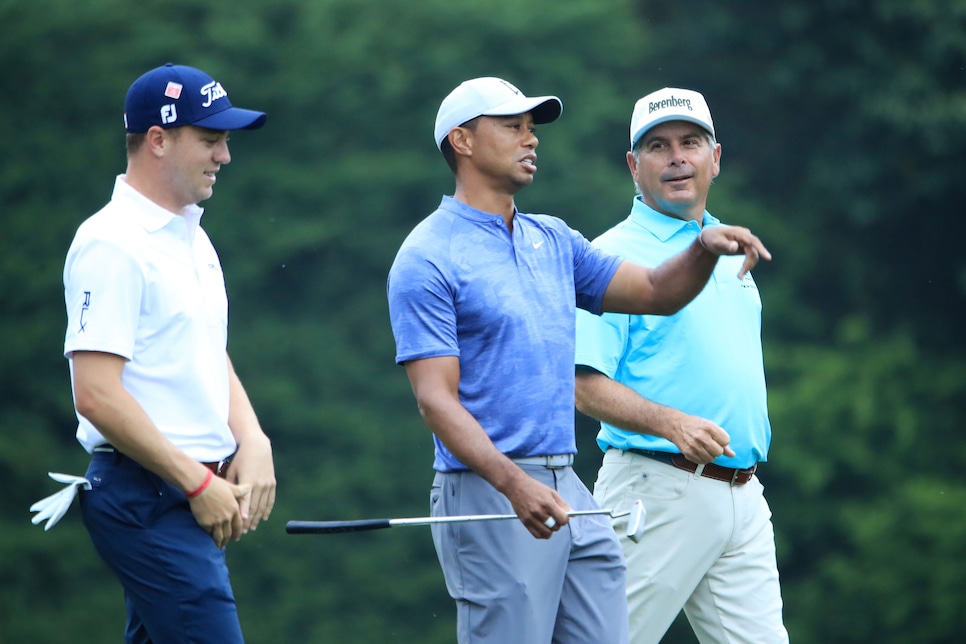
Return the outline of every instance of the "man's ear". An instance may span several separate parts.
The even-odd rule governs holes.
[[[627,165],[631,174],[635,181],[637,180],[637,160],[635,159],[633,151],[628,151],[626,154]]]
[[[159,126],[152,126],[146,133],[145,144],[154,156],[163,156],[166,144],[170,138],[168,132]]]
[[[472,152],[474,133],[471,129],[463,127],[456,127],[451,130],[448,136],[450,143],[456,155],[471,156]]]

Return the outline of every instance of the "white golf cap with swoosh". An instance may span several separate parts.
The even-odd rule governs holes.
[[[437,114],[435,125],[435,140],[438,148],[452,129],[480,116],[510,116],[532,112],[535,124],[549,123],[557,119],[562,112],[563,107],[560,99],[554,96],[527,97],[509,82],[495,77],[482,77],[465,81],[457,87],[442,101]]]

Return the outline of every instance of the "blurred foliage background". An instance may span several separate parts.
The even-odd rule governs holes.
[[[708,98],[724,153],[708,208],[725,222],[752,227],[775,255],[754,272],[764,300],[764,336],[774,440],[769,462],[759,471],[774,513],[787,626],[793,642],[954,642],[966,628],[966,453],[963,436],[966,383],[966,265],[962,152],[966,149],[966,3],[962,0],[791,0],[779,3],[659,2],[622,0],[208,0],[85,0],[0,0],[0,338],[0,460],[9,488],[0,504],[0,642],[74,643],[122,641],[123,593],[93,551],[76,508],[50,533],[30,524],[29,504],[56,490],[46,471],[82,474],[89,459],[73,438],[75,424],[63,347],[62,261],[76,227],[109,199],[114,175],[124,171],[123,97],[142,72],[169,61],[203,68],[223,83],[235,105],[268,111],[267,128],[232,136],[232,158],[206,208],[205,226],[223,259],[231,304],[230,353],[275,448],[280,495],[272,520],[228,549],[245,634],[249,642],[451,642],[456,622],[426,528],[319,537],[285,535],[286,520],[425,516],[433,449],[395,355],[385,300],[386,273],[401,239],[452,190],[452,177],[433,145],[432,125],[440,99],[462,80],[486,74],[506,78],[529,94],[556,94],[566,105],[560,121],[540,128],[540,174],[516,200],[523,211],[555,213],[592,238],[626,215],[634,190],[624,162],[630,113],[637,98],[664,85],[698,89]],[[599,460],[592,421],[578,414],[578,472],[592,486]],[[694,641],[680,619],[664,641]]]

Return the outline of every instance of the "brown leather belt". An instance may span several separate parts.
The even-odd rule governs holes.
[[[201,464],[208,468],[217,476],[221,478],[225,478],[229,466],[234,455],[233,453],[224,460],[216,462],[202,462]],[[103,444],[94,448],[93,452],[113,453],[120,457],[129,458],[117,450],[111,445],[107,444]]]
[[[754,475],[757,469],[757,464],[750,468],[745,469],[727,468],[710,463],[704,465],[701,476],[729,483],[732,487],[746,484]],[[693,473],[697,471],[698,465],[688,460],[681,454],[650,450],[634,449],[629,449],[625,451],[663,462],[679,469]]]
[[[231,456],[228,459],[217,462],[202,462],[201,464],[208,468],[210,470],[217,476],[224,479],[231,461]]]

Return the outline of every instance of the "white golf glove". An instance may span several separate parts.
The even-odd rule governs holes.
[[[30,511],[39,513],[32,518],[32,524],[37,525],[46,519],[45,532],[53,527],[66,513],[76,495],[78,488],[82,487],[86,490],[91,490],[91,484],[86,478],[64,474],[49,472],[48,475],[55,481],[66,484],[65,488],[35,503],[30,507]]]

